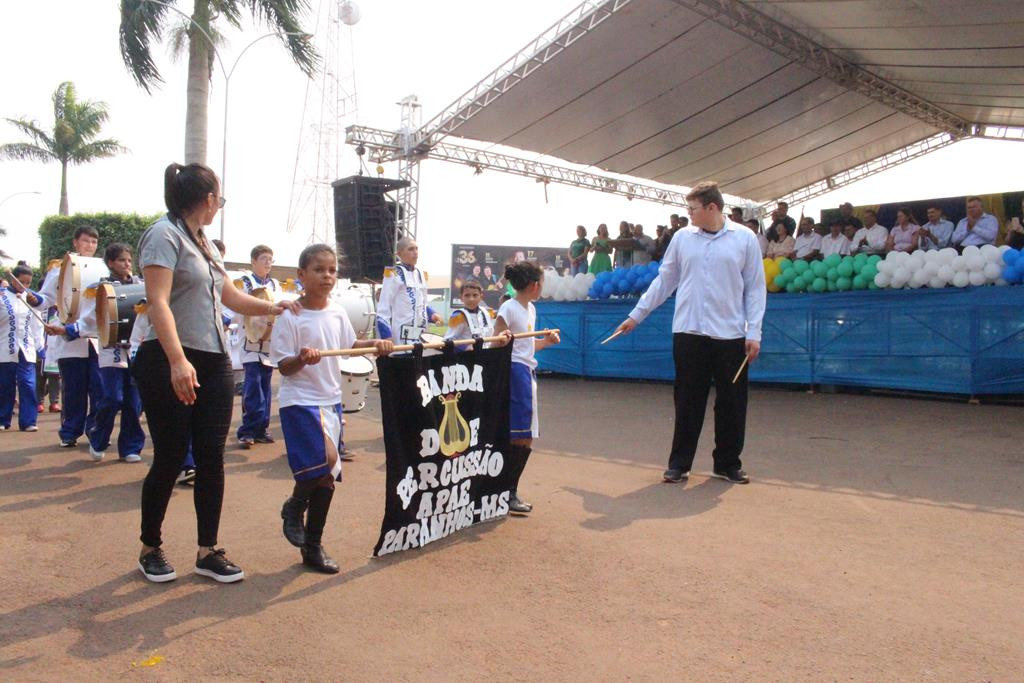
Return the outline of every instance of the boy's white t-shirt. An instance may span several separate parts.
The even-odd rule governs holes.
[[[301,348],[332,349],[351,348],[356,341],[356,335],[345,310],[330,300],[327,306],[320,310],[303,309],[296,315],[287,310],[275,319],[270,344],[270,358],[276,365],[290,357],[297,356]],[[342,401],[341,374],[341,356],[322,357],[318,364],[304,366],[294,374],[282,377],[278,397],[279,406],[284,407],[295,405],[310,406],[333,406]]]
[[[525,308],[514,298],[502,303],[496,316],[504,320],[509,330],[514,333],[533,332],[536,324],[536,309],[531,301]],[[513,342],[512,361],[521,363],[531,368],[536,368],[538,364],[534,354],[535,339],[531,337],[515,339]]]

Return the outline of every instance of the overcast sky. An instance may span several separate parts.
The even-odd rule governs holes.
[[[47,0],[47,2],[0,2],[0,23],[7,29],[0,45],[0,117],[30,117],[52,128],[51,94],[61,81],[73,80],[80,98],[106,101],[112,114],[103,134],[120,139],[130,153],[68,171],[71,212],[115,211],[151,214],[163,211],[162,172],[168,162],[182,160],[186,60],[174,62],[163,44],[153,50],[166,83],[149,95],[137,87],[122,63],[118,48],[119,3],[114,0]],[[428,119],[578,3],[574,0],[522,0],[512,4],[473,0],[360,0],[362,19],[341,46],[354,54],[359,109],[342,124],[357,122],[383,128],[398,128],[398,99],[416,93]],[[290,265],[309,238],[310,230],[301,224],[290,234],[285,231],[307,81],[273,37],[253,46],[239,63],[230,84],[226,233],[229,259],[246,260],[251,245],[264,241],[275,249],[278,263]],[[543,188],[532,180],[489,172],[476,177],[468,167],[430,161],[422,165],[419,228],[422,266],[434,274],[448,273],[452,242],[536,246],[567,246],[580,222],[593,232],[599,222],[640,221],[650,233],[674,211],[667,207],[551,184],[546,203]],[[860,204],[1022,189],[1018,161],[1024,142],[965,141],[815,200],[805,208],[810,215],[845,200]],[[59,165],[2,161],[0,169],[0,222],[9,232],[2,245],[13,257],[38,261],[38,226],[45,215],[56,213],[59,199]],[[220,173],[225,78],[217,69],[212,80],[208,164]],[[244,32],[229,31],[223,58],[229,69],[240,51],[267,29],[249,25]],[[353,175],[359,169],[353,151],[346,147],[339,176]],[[14,128],[0,122],[0,143],[22,140]]]

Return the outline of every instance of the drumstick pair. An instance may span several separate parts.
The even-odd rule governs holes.
[[[332,349],[319,351],[321,356],[351,356],[376,354],[376,349],[372,347],[353,349]],[[553,332],[558,333],[559,329],[546,329],[537,331],[512,334],[513,339],[545,336]],[[413,344],[406,344],[393,346],[393,352],[413,351],[419,345]],[[447,342],[430,342],[421,344],[423,349],[443,349]],[[474,344],[477,339],[464,339],[460,340],[451,340],[454,345],[461,346]],[[505,339],[504,334],[482,338],[482,342],[496,342]]]
[[[745,355],[745,356],[734,377],[731,382],[735,385],[749,360],[749,355]],[[600,343],[604,345],[622,334],[622,330],[618,330]]]

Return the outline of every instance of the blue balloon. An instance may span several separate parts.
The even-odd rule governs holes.
[[[1007,265],[1003,270],[1002,276],[1004,280],[1011,284],[1016,284],[1022,282],[1022,276],[1021,272],[1011,265]],[[1005,252],[1009,254],[1009,251]]]
[[[1009,266],[1013,266],[1014,264],[1018,263],[1021,255],[1021,252],[1011,248],[1004,251],[1003,255],[1002,255],[1004,263]]]
[[[646,268],[646,264],[635,264],[629,269],[633,272],[637,272],[638,273],[642,271]]]
[[[602,285],[600,294],[602,298],[607,298],[614,292],[614,286],[611,282],[607,282]]]
[[[604,271],[597,274],[595,281],[596,284],[603,284],[611,278],[611,271]]]
[[[618,281],[615,285],[615,293],[620,295],[625,294],[629,291],[630,285],[628,279],[623,278]]]
[[[660,267],[660,263],[656,261],[651,261],[647,266],[647,270],[656,275]]]

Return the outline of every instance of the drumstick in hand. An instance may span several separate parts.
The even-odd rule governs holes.
[[[737,382],[740,376],[747,364],[749,359],[749,355],[745,355],[743,360],[732,381],[733,385]]]
[[[601,345],[607,344],[609,342],[622,334],[622,330],[618,330],[615,332],[603,341],[602,340]]]

